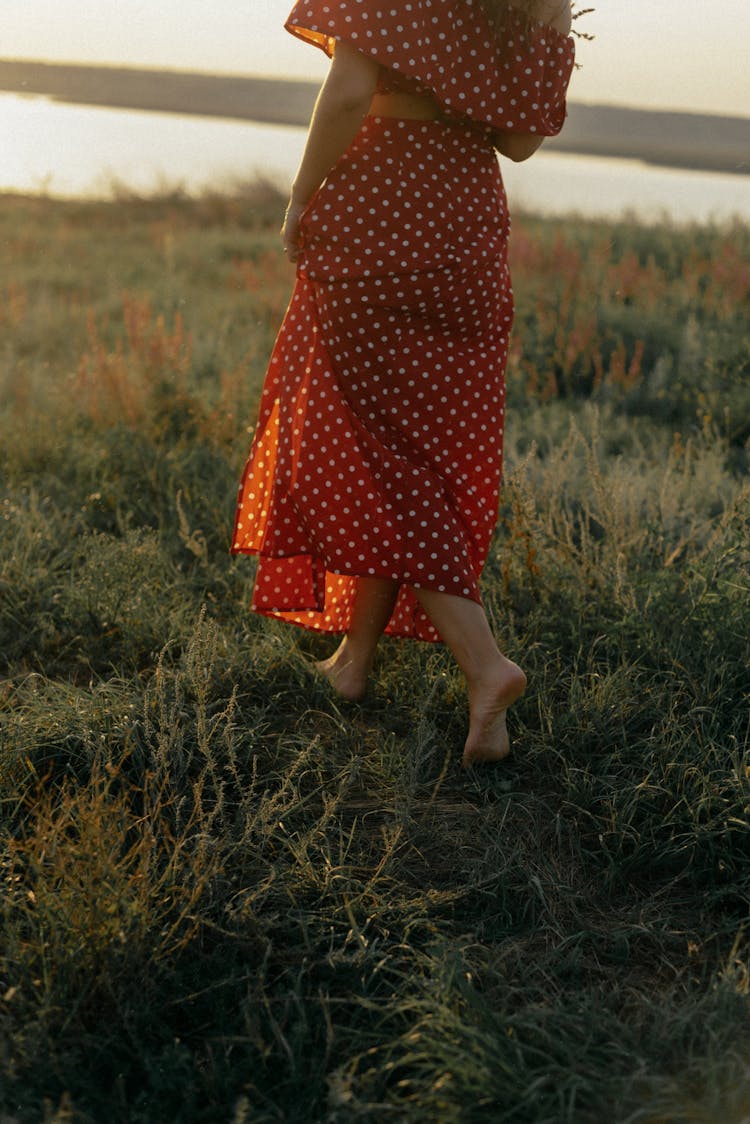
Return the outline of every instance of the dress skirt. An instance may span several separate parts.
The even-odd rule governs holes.
[[[232,552],[259,555],[252,609],[310,628],[340,633],[348,629],[358,578],[375,577],[399,582],[400,590],[387,633],[426,640],[440,639],[413,593],[418,586],[479,601],[478,583],[496,522],[502,461],[505,368],[514,307],[507,261],[508,211],[497,160],[487,132],[454,122],[369,117],[304,213],[296,285],[268,367],[252,448],[240,484]]]

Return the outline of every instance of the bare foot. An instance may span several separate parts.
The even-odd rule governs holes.
[[[469,686],[470,728],[464,751],[462,763],[465,769],[481,762],[499,762],[509,755],[510,747],[506,724],[506,709],[524,693],[527,680],[522,669],[502,655],[500,661]]]
[[[315,666],[328,680],[336,692],[344,698],[350,701],[358,701],[364,696],[366,689],[369,672],[369,662],[364,666],[361,660],[357,660],[352,652],[346,638],[344,638],[335,653],[326,660],[316,662]]]

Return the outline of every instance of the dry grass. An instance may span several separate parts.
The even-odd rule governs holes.
[[[747,1118],[750,843],[747,680],[750,629],[748,464],[747,231],[558,227],[532,218],[516,223],[514,247],[519,320],[510,380],[508,464],[499,531],[485,577],[485,600],[499,636],[530,672],[530,689],[513,714],[514,757],[507,767],[464,776],[458,766],[466,722],[462,682],[442,649],[386,642],[362,705],[341,706],[309,669],[327,641],[247,614],[248,563],[226,554],[235,485],[268,351],[291,281],[276,248],[277,204],[266,194],[190,201],[176,197],[87,206],[7,198],[0,209],[0,458],[3,486],[0,514],[0,879],[0,1116],[9,1121],[325,1121],[380,1120],[736,1124]]]

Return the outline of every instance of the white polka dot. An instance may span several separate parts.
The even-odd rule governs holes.
[[[572,43],[541,23],[513,33],[500,52],[476,6],[458,17],[449,4],[381,6],[372,0],[299,0],[289,20],[292,27],[330,52],[336,37],[354,42],[381,62],[380,91],[432,92],[443,104],[446,119],[432,122],[369,117],[306,211],[297,283],[268,368],[254,440],[239,490],[233,551],[260,554],[252,607],[312,628],[344,632],[350,620],[359,575],[379,576],[402,586],[388,630],[400,635],[439,639],[416,600],[414,588],[431,587],[474,599],[495,522],[502,461],[504,374],[514,304],[507,264],[508,214],[497,162],[490,141],[491,131],[522,119],[524,131],[551,134],[560,128],[572,58]]]

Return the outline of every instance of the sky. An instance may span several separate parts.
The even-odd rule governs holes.
[[[328,65],[321,52],[292,38],[282,27],[293,0],[2,0],[0,31],[0,58],[136,65],[227,73],[320,79]],[[601,0],[595,12],[581,20],[578,26],[597,36],[593,42],[578,41],[579,70],[574,74],[570,94],[571,101],[750,116],[750,67],[746,61],[750,39],[750,0]]]

